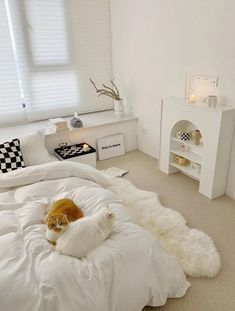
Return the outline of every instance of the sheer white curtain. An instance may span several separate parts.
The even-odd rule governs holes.
[[[20,121],[24,120],[24,113],[22,107],[22,96],[19,83],[19,77],[17,71],[17,64],[15,47],[13,44],[13,37],[12,29],[9,24],[9,12],[7,7],[5,1],[1,0],[0,3],[0,123],[8,123],[16,121]]]
[[[82,0],[0,0],[0,105],[1,109],[0,124],[16,121],[27,120],[38,120],[58,116],[71,115],[74,111],[83,112],[112,109],[113,103],[108,98],[97,99],[96,94],[89,81],[90,75],[99,83],[106,82],[112,77],[111,62],[109,18],[109,0],[104,0],[86,3]],[[2,117],[4,110],[9,118]],[[98,41],[102,45],[101,49],[97,45]]]

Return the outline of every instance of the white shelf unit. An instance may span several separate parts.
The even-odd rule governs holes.
[[[179,144],[184,144],[184,145],[189,147],[192,151],[193,149],[193,153],[195,153],[201,156],[202,156],[203,148],[203,142],[198,145],[195,145],[193,142],[193,140],[185,141],[183,141],[175,137],[171,137],[171,141],[175,142]]]
[[[201,104],[191,104],[187,103],[181,98],[168,98],[161,101],[161,122],[160,141],[159,164],[159,169],[168,174],[172,174],[180,171],[181,172],[199,181],[199,192],[211,199],[218,197],[224,194],[226,185],[231,151],[235,119],[235,108],[230,106],[220,106],[209,108],[205,105]],[[201,132],[203,145],[196,145],[191,141],[182,141],[175,136],[178,131],[192,131],[197,129]],[[201,165],[201,172],[199,173],[194,169],[189,166],[180,165],[174,161],[176,156],[184,157],[190,161]],[[183,150],[181,144],[188,147],[190,150]]]
[[[196,180],[199,181],[200,181],[200,173],[197,172],[191,169],[190,166],[183,166],[178,164],[174,162],[171,162],[170,165],[176,168],[184,173],[190,177],[191,177]]]
[[[195,145],[192,140],[188,141],[183,141],[175,137],[171,137],[170,154],[171,152],[170,165],[172,166],[198,181],[200,181],[200,173],[194,169],[191,168],[191,163],[195,163],[200,165],[201,168],[202,160],[202,155],[203,149],[202,145]],[[189,165],[188,166],[184,166],[179,164],[174,161],[175,156],[179,156],[184,158],[188,160],[189,161]],[[188,150],[185,150],[181,147],[183,146],[188,148]]]
[[[173,153],[180,156],[185,158],[189,160],[190,161],[197,163],[201,165],[201,159],[202,159],[200,155],[197,154],[190,151],[182,150],[179,148],[174,148],[176,149],[171,149],[171,153]]]

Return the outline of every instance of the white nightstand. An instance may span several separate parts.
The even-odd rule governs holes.
[[[96,150],[91,146],[86,143],[82,143],[80,144],[79,144],[57,148],[54,151],[56,157],[61,160],[74,161],[89,165],[93,167],[96,167]]]

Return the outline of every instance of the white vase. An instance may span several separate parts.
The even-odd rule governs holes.
[[[123,102],[123,100],[118,100],[120,101],[115,100],[114,102],[114,106],[115,114],[118,118],[120,118],[124,117],[124,112],[125,108]]]

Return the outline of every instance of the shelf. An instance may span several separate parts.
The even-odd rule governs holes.
[[[170,165],[178,169],[187,175],[193,178],[198,181],[200,181],[200,174],[197,172],[193,170],[192,170],[190,166],[182,166],[176,163],[172,163],[174,162],[170,163]]]
[[[138,117],[129,116],[131,115],[126,115],[122,118],[118,118],[115,114],[114,110],[110,110],[106,111],[103,111],[91,113],[83,114],[79,115],[79,117],[83,123],[83,128],[72,128],[68,130],[55,133],[48,129],[48,120],[31,122],[19,125],[12,126],[0,128],[0,140],[3,142],[11,139],[15,137],[20,137],[28,135],[33,132],[40,130],[44,128],[46,131],[46,136],[55,135],[59,135],[69,133],[76,131],[80,132],[84,129],[97,127],[101,127],[107,125],[113,125],[125,122],[136,121]],[[72,116],[68,117],[63,117],[67,122],[69,127],[69,122]]]
[[[191,161],[196,163],[201,164],[201,156],[195,153],[189,151],[185,151],[178,148],[174,149],[173,148],[170,152],[185,158]]]
[[[172,137],[171,140],[177,142],[181,144],[183,144],[187,146],[193,147],[194,149],[198,149],[198,152],[196,153],[202,153],[203,147],[203,145],[202,144],[196,145],[194,144],[192,140],[186,141],[181,140],[175,137]]]

